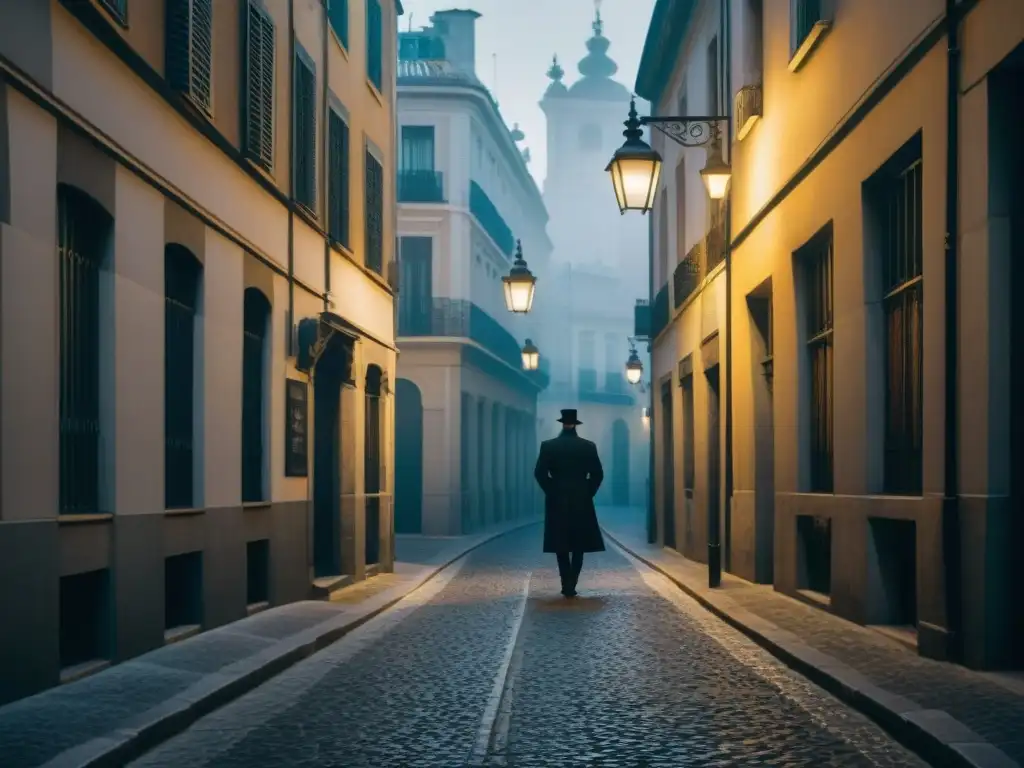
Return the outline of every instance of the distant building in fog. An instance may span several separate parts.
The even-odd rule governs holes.
[[[621,217],[604,167],[622,141],[623,122],[629,109],[630,91],[612,78],[618,67],[607,55],[609,45],[599,13],[593,25],[593,35],[586,43],[588,54],[577,64],[581,77],[567,87],[562,81],[564,73],[556,58],[548,72],[551,82],[540,104],[547,118],[547,166],[543,197],[551,218],[549,229],[554,247],[551,275],[544,283],[558,285],[557,290],[538,290],[536,314],[545,327],[559,329],[538,339],[551,362],[551,386],[542,396],[542,438],[552,433],[558,408],[577,407],[584,425],[581,431],[597,443],[605,466],[605,482],[598,496],[598,504],[645,505],[649,438],[640,417],[648,397],[626,382],[624,372],[634,320],[630,300],[648,295],[647,221],[639,217]],[[637,350],[646,358],[643,345]]]
[[[536,444],[536,403],[547,374],[522,371],[520,350],[536,323],[534,315],[514,316],[504,306],[501,278],[510,271],[518,238],[531,269],[541,277],[539,295],[556,287],[545,276],[551,247],[545,229],[548,217],[541,194],[527,169],[525,153],[516,146],[523,134],[506,126],[490,93],[474,72],[476,11],[448,10],[433,14],[430,28],[400,34],[398,74],[398,224],[400,263],[398,330],[400,356],[396,403],[397,486],[396,531],[436,534],[464,533],[540,510],[532,473]],[[539,342],[543,360],[548,350]]]

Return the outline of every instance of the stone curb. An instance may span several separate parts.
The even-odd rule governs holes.
[[[68,749],[43,764],[40,768],[117,768],[185,730],[198,719],[240,697],[300,661],[314,654],[393,606],[452,564],[490,541],[538,523],[537,518],[485,535],[438,565],[426,566],[425,570],[405,584],[399,584],[330,619],[278,642],[260,652],[225,667],[218,672],[205,676],[187,690],[131,718],[109,733]]]
[[[707,610],[753,640],[774,656],[836,697],[867,715],[903,744],[933,764],[966,768],[1021,768],[1019,764],[995,746],[944,711],[925,709],[915,702],[882,689],[864,675],[848,665],[803,643],[797,636],[740,607],[725,594],[690,585],[624,542],[622,537],[602,526],[606,536],[625,552],[666,577]]]

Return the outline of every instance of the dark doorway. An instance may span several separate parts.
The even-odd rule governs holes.
[[[709,531],[712,525],[712,520],[717,520],[721,514],[720,500],[721,496],[721,461],[720,438],[721,402],[720,393],[720,369],[717,364],[705,372],[708,388],[708,402],[707,449],[708,471],[707,508]],[[724,522],[724,526],[718,527],[721,533],[722,567],[728,571],[731,565],[731,520],[727,517]]]
[[[313,556],[315,577],[339,576],[343,573],[341,553],[341,442],[340,435],[341,413],[341,386],[349,377],[351,354],[343,344],[334,337],[317,363],[313,377],[314,421],[313,451],[314,459],[313,488],[314,515],[313,520]]]
[[[667,381],[662,385],[661,396],[661,417],[663,440],[661,453],[662,459],[663,495],[663,523],[664,529],[663,546],[675,549],[676,545],[674,489],[674,421],[671,382]]]
[[[798,566],[797,585],[799,590],[827,600],[831,593],[831,554],[832,540],[831,518],[815,516],[800,515],[796,518],[798,553]]]
[[[376,364],[367,367],[365,393],[365,439],[364,470],[365,510],[365,564],[370,565],[379,563],[381,534],[380,527],[380,517],[382,482],[381,461],[381,391],[382,371]]]
[[[266,480],[266,458],[264,449],[268,353],[268,337],[271,303],[265,294],[257,288],[251,287],[244,291],[242,413],[242,502],[261,502],[269,498],[269,486]]]
[[[396,385],[396,415],[395,438],[396,457],[395,474],[395,533],[420,533],[422,528],[423,476],[423,411],[422,396],[418,387],[409,380],[399,378]]]
[[[630,440],[629,429],[624,419],[619,418],[612,424],[612,462],[613,466],[612,483],[612,501],[615,506],[628,506],[630,502]]]

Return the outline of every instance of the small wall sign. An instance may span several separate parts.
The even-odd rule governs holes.
[[[285,428],[285,475],[291,477],[306,477],[308,473],[309,430],[308,415],[308,383],[293,379],[286,379]]]

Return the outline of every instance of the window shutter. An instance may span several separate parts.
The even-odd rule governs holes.
[[[367,76],[378,90],[382,90],[382,13],[379,0],[367,0],[367,23],[366,27],[367,39]]]
[[[365,220],[366,224],[365,235],[365,263],[368,268],[381,274],[383,266],[383,169],[372,153],[367,150],[366,155],[366,172],[365,191],[366,209]]]
[[[166,0],[167,34],[165,59],[167,80],[171,88],[185,96],[198,107],[208,114],[212,111],[212,0]]]
[[[329,231],[331,239],[346,246],[349,244],[349,128],[341,116],[332,110],[329,117],[329,184],[328,201]]]
[[[294,143],[293,174],[295,182],[295,199],[311,211],[316,211],[316,178],[315,165],[316,107],[315,88],[316,76],[312,65],[301,52],[297,50],[294,64],[295,68],[294,83]]]
[[[273,169],[274,99],[274,71],[275,55],[274,24],[268,13],[251,0],[248,4],[246,23],[246,56],[245,60],[246,100],[245,139],[246,153],[253,162],[268,171]]]
[[[341,44],[348,49],[349,41],[348,37],[349,31],[349,13],[348,0],[329,0],[328,15],[330,24]]]

